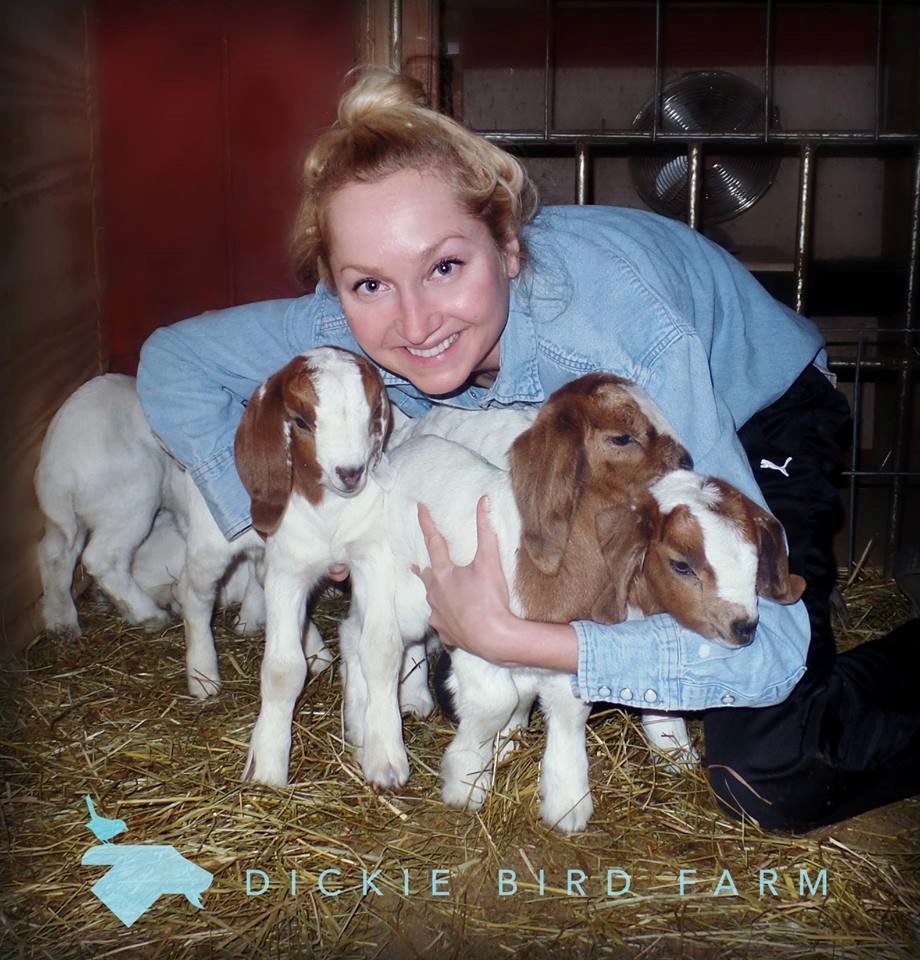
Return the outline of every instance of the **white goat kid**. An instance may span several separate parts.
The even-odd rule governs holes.
[[[36,493],[45,521],[45,532],[37,550],[43,589],[41,611],[46,630],[74,639],[82,632],[71,592],[74,569],[81,555],[86,570],[127,621],[153,631],[166,625],[170,617],[136,581],[131,570],[135,552],[150,532],[167,490],[171,473],[178,469],[152,434],[137,398],[134,378],[111,373],[89,381],[72,394],[53,417],[45,437],[35,476]]]
[[[74,567],[81,553],[85,568],[127,621],[155,630],[165,626],[170,618],[166,608],[180,611],[185,618],[188,691],[201,698],[217,692],[220,681],[210,624],[218,592],[220,605],[242,602],[235,630],[241,634],[258,633],[264,622],[264,599],[256,568],[264,548],[255,533],[229,544],[222,535],[192,479],[159,443],[145,419],[132,377],[110,373],[87,382],[66,400],[49,425],[35,477],[37,495],[45,518],[45,533],[37,551],[44,592],[41,608],[47,630],[75,638],[81,633],[71,590]],[[332,660],[314,628],[307,640],[318,669]]]
[[[357,686],[367,677],[369,689],[367,708],[374,716],[374,725],[362,730],[356,745],[364,774],[370,782],[383,786],[399,785],[409,777],[408,761],[402,744],[398,686],[403,651],[399,636],[381,634],[379,626],[392,619],[377,614],[392,605],[391,595],[381,592],[388,579],[377,574],[391,566],[382,519],[383,492],[375,476],[392,418],[382,382],[372,364],[350,352],[323,346],[295,358],[256,391],[241,422],[236,441],[237,467],[252,500],[253,525],[266,539],[266,644],[261,673],[261,708],[251,739],[243,778],[276,785],[287,783],[294,703],[303,686],[306,668],[300,642],[307,597],[332,564],[345,564],[351,569],[353,622],[362,624],[357,636],[349,639],[349,627],[343,625],[341,643],[355,646],[354,657],[347,667],[347,686]],[[426,714],[434,707],[429,695],[416,709]]]

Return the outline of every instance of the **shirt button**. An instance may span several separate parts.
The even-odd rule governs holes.
[[[648,689],[644,695],[644,700],[648,703],[653,703],[657,701],[658,697],[657,692],[652,689]]]
[[[598,694],[602,697],[608,697],[611,693],[611,689],[606,686],[601,686],[598,690]]]
[[[735,703],[735,697],[730,694],[726,694],[721,698],[721,702],[726,705],[729,705]]]
[[[620,691],[619,696],[621,700],[627,701],[632,700],[633,694],[630,688],[624,688]]]

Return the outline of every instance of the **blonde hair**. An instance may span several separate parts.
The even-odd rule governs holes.
[[[500,250],[516,238],[524,254],[521,229],[534,215],[538,205],[537,191],[521,163],[508,153],[449,118],[427,107],[422,86],[415,80],[383,68],[370,67],[356,71],[356,80],[339,101],[337,122],[312,145],[304,163],[303,196],[294,227],[293,249],[298,275],[305,281],[321,278],[330,281],[327,214],[328,200],[337,190],[352,182],[373,183],[403,169],[435,170],[453,190],[461,207],[486,225]]]

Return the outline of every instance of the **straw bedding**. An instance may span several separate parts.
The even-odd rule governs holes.
[[[428,721],[405,721],[413,775],[405,789],[383,794],[366,786],[342,737],[341,700],[334,667],[309,683],[296,712],[290,788],[278,790],[238,782],[258,705],[261,640],[231,634],[227,614],[219,615],[217,629],[224,687],[218,698],[202,703],[186,695],[181,624],[152,637],[127,627],[101,604],[85,600],[80,608],[86,635],[75,645],[43,636],[5,673],[0,734],[5,777],[0,812],[7,872],[0,892],[0,957],[380,957],[903,958],[920,956],[920,804],[915,798],[805,837],[772,836],[720,813],[699,771],[671,777],[652,764],[633,717],[616,708],[597,714],[589,725],[589,747],[596,813],[586,833],[565,839],[539,822],[536,791],[543,732],[536,720],[509,761],[499,767],[491,799],[478,816],[445,809],[439,799],[437,767],[452,730],[437,711]],[[80,864],[85,851],[98,842],[88,829],[84,795],[92,796],[99,816],[124,820],[128,829],[111,843],[169,845],[214,876],[198,910],[181,895],[162,896],[128,928],[90,890],[108,868]],[[892,583],[861,573],[844,590],[853,619],[841,635],[844,646],[863,641],[908,618],[909,606]],[[318,620],[329,638],[346,607],[342,595],[330,590],[320,601]],[[759,889],[759,870],[776,871],[774,888]],[[688,879],[680,895],[680,870]]]

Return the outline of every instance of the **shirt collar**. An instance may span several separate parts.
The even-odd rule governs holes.
[[[521,282],[521,277],[516,277],[511,283],[511,289],[508,319],[500,339],[500,369],[495,381],[483,399],[482,405],[542,402],[546,397],[538,374],[536,329]]]

